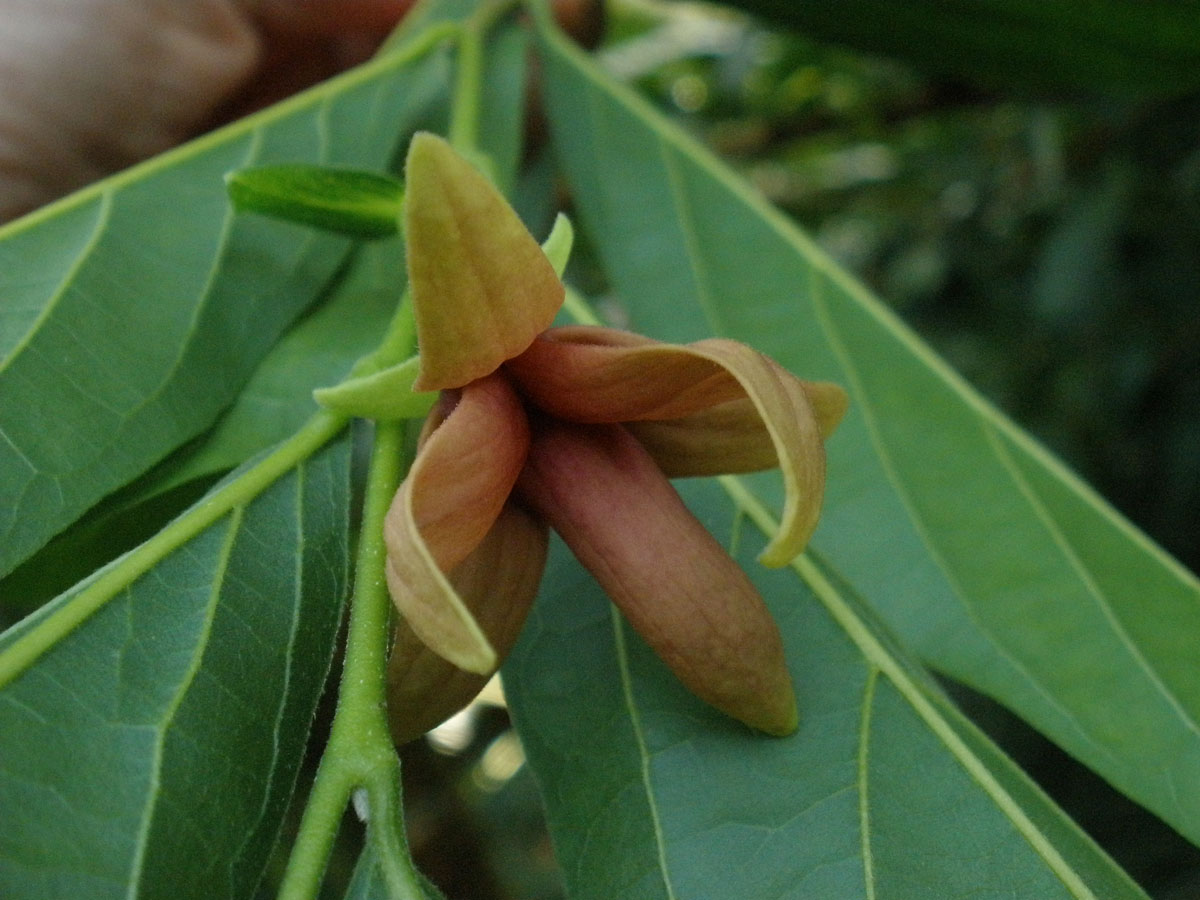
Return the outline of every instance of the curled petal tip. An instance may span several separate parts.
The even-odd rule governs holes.
[[[849,395],[840,385],[830,382],[815,382],[803,381],[803,389],[811,404],[819,427],[822,439],[827,440],[842,421],[849,407]]]

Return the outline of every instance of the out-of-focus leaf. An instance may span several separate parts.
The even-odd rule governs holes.
[[[96,502],[211,424],[292,319],[316,297],[346,255],[347,241],[251,215],[234,215],[225,194],[223,174],[249,164],[286,159],[383,169],[426,94],[427,83],[445,84],[446,62],[439,54],[416,62],[403,49],[236,124],[98,184],[0,230],[0,406],[4,439],[0,444],[0,573],[6,573]]]
[[[830,442],[826,512],[812,549],[837,584],[850,587],[928,663],[1002,701],[1120,788],[1195,840],[1200,837],[1200,680],[1195,677],[1194,648],[1200,641],[1200,593],[1196,581],[945,367],[896,319],[719,164],[628,92],[611,82],[554,32],[543,32],[546,95],[556,145],[576,200],[576,210],[634,327],[655,337],[683,342],[717,333],[749,342],[804,377],[841,382],[851,393],[851,413]],[[604,783],[605,765],[593,775],[576,766],[547,792],[552,804],[593,806],[597,815],[629,784]],[[769,834],[786,813],[753,819],[730,798],[728,810],[711,810],[709,835]],[[614,866],[632,857],[627,846],[599,839],[602,826],[584,811],[559,822],[559,837],[586,821],[592,830],[579,852],[601,854]],[[678,776],[698,785],[697,769],[658,769],[654,754],[642,769],[652,788]],[[666,755],[704,753],[697,734],[652,744]],[[769,508],[781,505],[777,483],[767,475],[747,482]],[[561,689],[573,702],[558,713],[577,722],[598,703]],[[906,793],[915,810],[935,786],[906,788],[902,773],[886,789]],[[899,744],[913,750],[928,745],[924,719]],[[862,836],[853,817],[842,820],[842,853]],[[827,667],[804,678],[836,682],[854,669]],[[925,834],[908,825],[914,846],[940,831],[927,809]],[[947,746],[940,752],[946,780],[963,760]],[[817,754],[797,777],[811,781],[824,758]],[[898,708],[916,702],[893,682],[879,697],[899,691]],[[581,623],[581,634],[571,659],[590,653]],[[550,724],[523,726],[530,742]],[[661,707],[663,720],[695,718]],[[538,703],[548,703],[554,684],[537,690]],[[992,858],[981,840],[975,865]],[[563,866],[569,873],[580,860],[569,852]],[[796,653],[824,655],[805,641]],[[985,792],[995,802],[1003,820],[1008,804]],[[584,588],[559,584],[564,596]],[[998,873],[994,888],[1011,887]],[[590,747],[608,745],[595,733]],[[1041,838],[1028,838],[1040,855]]]
[[[807,34],[863,50],[896,56],[932,74],[965,79],[992,88],[1045,91],[1067,91],[1122,97],[1175,95],[1200,89],[1200,6],[1166,0],[919,0],[898,3],[887,0],[851,0],[834,3],[799,3],[788,0],[730,0],[731,4]]]
[[[244,897],[250,895],[267,860],[290,796],[316,704],[330,662],[347,576],[350,442],[342,439],[166,557],[0,691],[0,803],[6,825],[0,832],[0,895],[16,900],[56,897]],[[1,650],[40,617],[36,615],[0,637]]]

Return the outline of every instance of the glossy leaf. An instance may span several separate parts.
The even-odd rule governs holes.
[[[0,832],[0,895],[7,898],[82,897],[242,897],[250,895],[262,872],[289,800],[316,704],[329,666],[347,578],[350,443],[344,439],[318,455],[164,559],[55,646],[32,668],[0,690],[0,802],[6,826]],[[0,650],[29,627],[28,622],[5,633]]]
[[[225,195],[223,174],[250,164],[284,159],[384,168],[429,94],[445,85],[445,61],[439,54],[414,62],[404,49],[252,117],[105,181],[0,230],[0,395],[5,441],[0,444],[0,573],[5,573],[106,494],[135,478],[171,450],[209,426],[292,319],[311,302],[344,259],[349,242],[253,215],[233,215]]]
[[[398,233],[403,200],[403,182],[396,178],[375,172],[318,165],[289,163],[256,166],[237,170],[225,177],[230,198],[238,210],[254,212],[340,234],[368,239],[382,238]]]
[[[935,358],[905,327],[729,172],[552,32],[541,40],[552,131],[582,222],[635,329],[659,338],[681,342],[716,334],[749,342],[803,377],[842,383],[851,393],[851,414],[828,444],[827,506],[812,551],[839,583],[849,585],[929,664],[1001,700],[1113,783],[1195,840],[1200,839],[1200,681],[1194,675],[1194,648],[1200,641],[1200,593],[1194,580]],[[749,480],[755,496],[778,509],[779,485],[768,476]],[[580,784],[549,792],[556,801],[572,791],[584,805],[598,799]],[[747,813],[731,819],[771,827]],[[810,678],[832,680],[828,669]],[[576,711],[591,705],[575,697]]]

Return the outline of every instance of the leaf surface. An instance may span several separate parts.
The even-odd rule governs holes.
[[[745,340],[805,378],[839,381],[851,392],[851,413],[828,444],[829,476],[825,514],[813,543],[813,556],[831,576],[872,610],[929,664],[1002,701],[1102,775],[1195,840],[1200,839],[1200,685],[1194,675],[1194,648],[1200,641],[1200,593],[1197,582],[943,365],[908,329],[729,172],[552,32],[542,32],[548,107],[557,150],[575,198],[580,219],[635,330],[666,340],[688,341],[716,334]],[[778,510],[781,496],[770,475],[747,479],[752,498]],[[549,794],[556,805],[567,790],[579,790],[582,803],[600,802],[583,788],[557,785]],[[874,696],[888,702],[892,688],[882,683]],[[831,669],[806,676],[836,681]],[[588,848],[608,846],[594,834]]]
[[[102,497],[126,483],[206,427],[233,398],[287,325],[315,298],[346,256],[348,241],[231,210],[222,178],[228,171],[257,163],[287,160],[384,169],[399,137],[421,112],[431,89],[445,84],[445,59],[439,54],[418,61],[402,50],[284,103],[107,180],[0,230],[0,483],[0,574],[6,573]]]
[[[571,897],[671,900],[870,898],[1034,897],[1117,900],[1145,896],[1009,761],[968,723],[897,647],[892,646],[851,594],[814,568],[811,588],[792,570],[767,571],[753,561],[764,543],[754,534],[736,554],[766,598],[781,627],[801,712],[800,730],[788,739],[765,738],[715,711],[687,692],[612,608],[601,591],[556,542],[542,595],[504,672],[505,692],[546,801],[551,831]],[[735,543],[737,507],[716,483],[687,484],[689,505],[723,542]]]
[[[0,802],[6,825],[0,833],[0,895],[15,900],[51,897],[246,897],[258,882],[289,800],[316,704],[329,666],[347,578],[350,442],[343,438],[161,560],[0,691]],[[29,620],[0,636],[0,651],[33,623]]]

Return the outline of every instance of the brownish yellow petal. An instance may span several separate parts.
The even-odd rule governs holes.
[[[413,389],[420,391],[460,387],[495,370],[507,359],[520,353],[551,323],[564,298],[564,288],[542,250],[497,189],[443,139],[421,132],[411,142],[406,167],[405,236],[422,371]]]
[[[503,660],[515,642],[537,591],[546,560],[548,527],[517,506],[509,502],[479,546],[450,573],[450,584],[486,635],[497,654],[497,664]],[[399,745],[419,737],[471,702],[496,668],[480,674],[463,671],[429,649],[404,620],[399,621],[389,662],[388,685],[389,719],[394,740]]]
[[[444,574],[458,566],[480,544],[502,510],[524,461],[529,443],[528,422],[518,399],[504,377],[493,375],[465,386],[450,410],[435,410],[434,416],[446,416],[427,436],[410,471],[396,495],[385,521],[388,587],[396,606],[419,637],[435,651],[461,668],[478,673],[493,671],[497,658],[486,637]]]
[[[817,525],[823,497],[825,476],[825,458],[821,426],[803,383],[767,357],[740,343],[721,339],[709,339],[689,345],[688,349],[722,365],[743,387],[747,397],[754,405],[774,445],[785,488],[785,498],[778,529],[758,558],[762,564],[774,567],[784,566],[802,552]],[[828,391],[839,392],[840,388],[829,384]]]
[[[756,406],[748,397],[723,403],[678,419],[626,423],[626,427],[650,452],[669,478],[755,472],[776,467],[778,462],[774,441]],[[832,434],[846,411],[846,392],[838,386],[827,382],[799,381],[812,408],[823,440]]]
[[[667,344],[629,332],[602,327],[574,326],[551,329],[536,339],[526,351],[505,366],[519,384],[522,392],[534,405],[556,417],[582,423],[611,423],[680,417],[744,395],[744,391],[717,364],[678,345]]]
[[[778,736],[793,732],[797,723],[796,703],[779,632],[762,599],[742,571],[686,507],[639,442],[618,425],[581,426],[550,422],[538,427],[517,488],[522,499],[551,524],[641,635],[688,688],[713,706],[755,728]]]
[[[743,472],[779,465],[787,492],[779,530],[759,559],[766,565],[781,567],[802,551],[817,524],[824,488],[824,450],[822,442],[840,420],[846,408],[846,394],[835,384],[803,382],[754,349],[734,341],[711,338],[682,347],[607,328],[572,327],[552,329],[506,366],[530,402],[554,416],[581,423],[626,423],[651,449],[663,469],[671,476]]]

